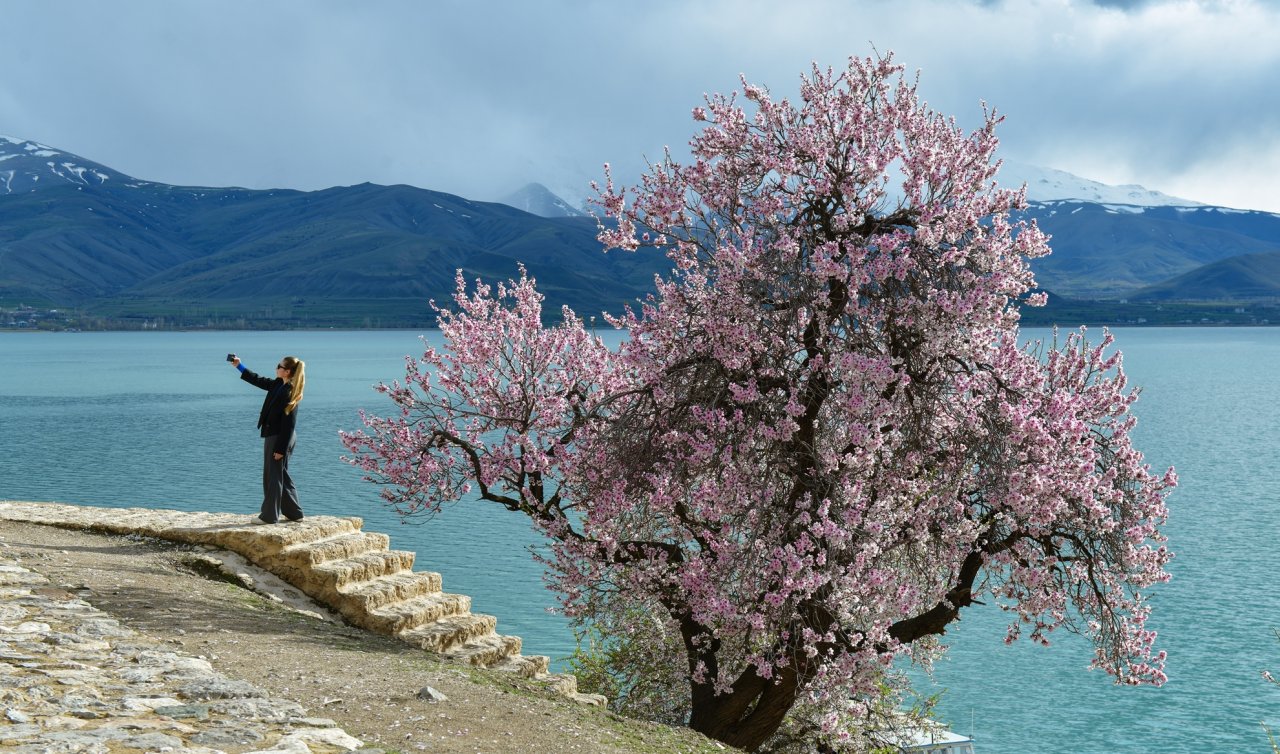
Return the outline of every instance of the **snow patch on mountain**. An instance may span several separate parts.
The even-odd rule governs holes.
[[[499,202],[542,217],[573,217],[582,216],[586,214],[541,184],[537,183],[531,183],[518,190],[507,195]]]
[[[80,186],[99,186],[112,181],[126,182],[132,180],[129,176],[73,154],[59,151],[41,143],[10,136],[0,135],[0,163],[4,164],[5,170],[0,171],[0,193],[11,194],[33,191],[42,186],[70,183]],[[46,179],[45,184],[40,183],[42,178]]]
[[[1016,188],[1026,183],[1028,202],[1049,203],[1059,201],[1081,201],[1104,205],[1118,211],[1140,211],[1132,208],[1168,206],[1177,207],[1204,207],[1203,203],[1169,195],[1134,184],[1120,185],[1111,185],[1080,177],[1065,171],[1006,160],[996,178],[1001,187]]]

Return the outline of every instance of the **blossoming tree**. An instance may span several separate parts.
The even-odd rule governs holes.
[[[1161,526],[1173,474],[1153,475],[1129,440],[1134,400],[1109,337],[1092,347],[1078,333],[1048,345],[1018,346],[1018,303],[1035,299],[1026,260],[1049,252],[1036,225],[1011,219],[1025,194],[996,187],[995,113],[973,134],[928,109],[892,58],[852,59],[844,70],[812,69],[793,104],[744,81],[741,94],[708,96],[687,165],[667,154],[634,189],[600,188],[601,240],[608,248],[663,248],[674,266],[639,309],[610,320],[630,336],[612,352],[566,309],[561,324],[544,328],[539,296],[530,278],[469,290],[459,273],[454,308],[438,311],[445,347],[408,360],[406,381],[380,386],[400,409],[390,417],[365,416],[366,429],[343,440],[388,502],[407,515],[466,498],[524,513],[550,539],[549,572],[569,614],[644,615],[645,620],[621,626],[682,670],[681,714],[695,730],[748,751],[765,744],[797,704],[814,711],[827,740],[837,743],[886,690],[884,676],[897,657],[928,660],[939,636],[970,605],[986,597],[1011,611],[1006,641],[1025,635],[1039,643],[1060,626],[1086,634],[1097,648],[1093,663],[1124,683],[1162,683],[1164,658],[1147,627],[1146,588],[1168,578]]]

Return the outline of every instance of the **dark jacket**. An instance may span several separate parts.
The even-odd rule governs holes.
[[[246,368],[240,375],[241,379],[267,392],[258,421],[261,437],[276,437],[274,453],[286,454],[295,430],[298,407],[286,414],[284,410],[289,401],[290,390],[285,381],[279,378],[269,378],[263,377]]]

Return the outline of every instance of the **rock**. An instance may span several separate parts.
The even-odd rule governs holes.
[[[183,741],[176,737],[156,732],[152,732],[124,739],[121,743],[127,747],[143,751],[174,751],[183,747]]]
[[[175,706],[166,706],[154,708],[155,713],[177,719],[193,718],[199,720],[204,720],[208,718],[209,714],[209,707],[206,705],[179,705]]]
[[[295,742],[302,744],[304,748],[302,750],[310,753],[313,749],[312,745],[317,743],[323,751],[325,748],[352,751],[362,748],[362,742],[337,728],[320,728],[296,731],[285,736],[281,740],[279,745],[291,745]]]
[[[222,676],[205,660],[169,650],[159,642],[121,625],[88,603],[40,586],[46,580],[0,555],[0,724],[0,750],[26,754],[73,754],[122,751],[183,752],[243,751],[275,741],[264,749],[275,754],[354,751],[363,745],[327,718],[311,718],[297,702],[271,697],[254,685]],[[191,699],[209,700],[205,703],[188,703]]]
[[[189,699],[199,699],[203,700],[256,698],[265,696],[264,692],[248,683],[219,676],[206,676],[185,684],[177,689],[180,695]]]
[[[441,692],[430,686],[425,686],[417,692],[417,697],[432,703],[444,702],[448,701],[448,697]]]
[[[245,727],[223,724],[199,732],[191,737],[190,742],[204,746],[219,747],[244,746],[257,743],[263,739],[262,735],[258,732]]]

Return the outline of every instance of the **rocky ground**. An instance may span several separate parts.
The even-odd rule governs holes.
[[[543,753],[724,752],[726,748],[689,731],[632,720],[536,692],[511,675],[447,663],[392,639],[301,613],[225,580],[199,564],[197,549],[145,538],[109,536],[48,526],[0,521],[0,553],[82,598],[130,628],[172,646],[175,651],[207,659],[219,673],[256,685],[272,696],[296,701],[313,716],[330,718],[369,747],[391,752]],[[418,695],[428,685],[447,699],[432,702]]]

